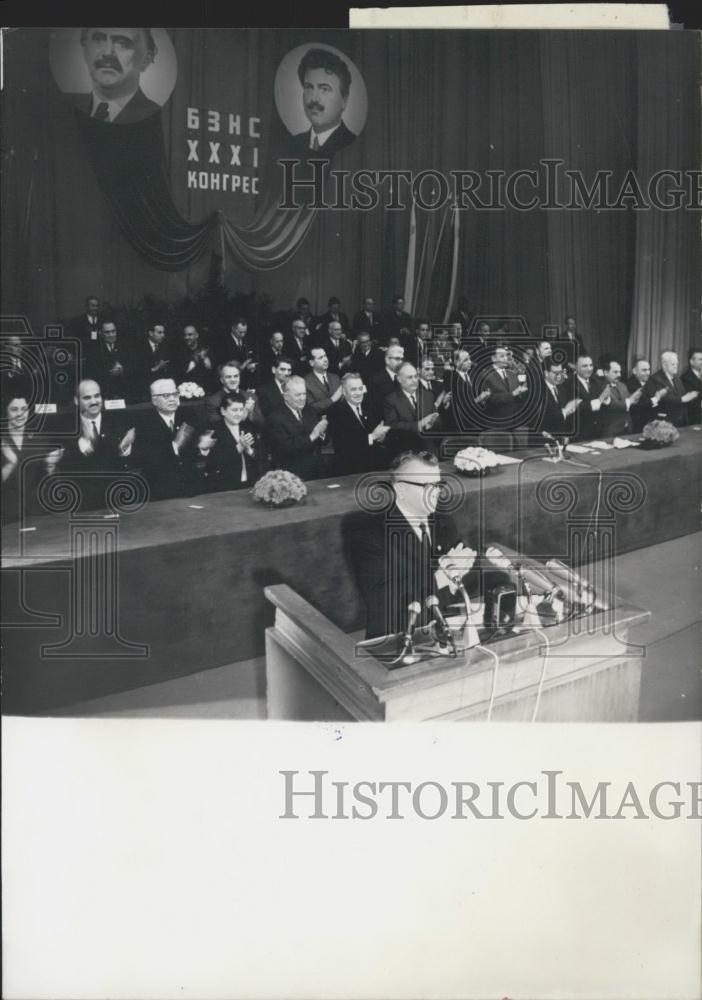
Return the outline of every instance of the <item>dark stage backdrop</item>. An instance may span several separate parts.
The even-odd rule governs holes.
[[[361,137],[334,157],[333,169],[506,171],[537,169],[542,158],[560,159],[592,183],[598,170],[611,171],[615,190],[628,171],[658,170],[699,168],[697,85],[700,49],[693,33],[647,33],[645,44],[628,32],[337,32],[171,29],[169,33],[177,57],[178,83],[159,115],[135,126],[96,126],[73,109],[59,91],[49,68],[49,30],[19,29],[6,36],[2,133],[3,313],[26,314],[36,327],[77,314],[88,292],[116,305],[135,303],[146,294],[172,299],[198,291],[215,264],[229,289],[270,294],[279,310],[304,294],[321,313],[330,294],[338,294],[350,314],[365,293],[384,304],[404,288],[411,210],[281,212],[277,207],[281,171],[276,160],[288,136],[275,108],[274,79],[282,58],[296,46],[315,42],[336,47],[359,69],[368,91],[368,115]],[[437,321],[443,318],[455,238],[457,250],[456,294],[465,293],[475,314],[525,317],[534,331],[573,312],[593,355],[608,350],[625,360],[634,322],[632,342],[683,349],[699,335],[699,254],[694,213],[551,209],[478,211],[470,207],[455,220],[418,212],[418,234],[431,225],[438,271],[419,296]],[[204,190],[187,186],[189,170],[256,176],[260,193]],[[241,167],[205,163],[209,140],[222,142],[219,155],[226,163],[230,141],[240,146]],[[242,136],[207,131],[207,111],[220,112],[220,126],[236,115]],[[188,130],[188,108],[198,109],[201,128]],[[648,300],[666,303],[656,314],[646,308]],[[200,163],[187,160],[197,138]]]

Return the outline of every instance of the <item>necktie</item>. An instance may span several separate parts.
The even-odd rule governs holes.
[[[319,144],[318,138],[316,134],[313,134],[312,142],[311,147],[312,150],[319,150],[320,147]]]
[[[410,399],[411,404],[416,414],[416,398],[415,394],[411,394]]]
[[[326,375],[323,375],[323,382],[325,389],[329,390],[329,385],[328,380]]]
[[[354,408],[355,410],[358,418],[362,425],[364,424],[364,420],[361,408],[359,405]]]
[[[91,423],[92,427],[91,437],[91,441],[95,444],[98,440],[98,434],[96,421],[92,419]]]
[[[93,114],[93,118],[102,121],[106,121],[109,117],[109,108],[107,102],[100,102],[97,106]]]
[[[174,418],[169,423],[169,427],[171,434],[172,440],[175,440],[177,431]]]

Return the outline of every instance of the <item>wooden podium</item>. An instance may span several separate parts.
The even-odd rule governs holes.
[[[638,719],[643,648],[628,646],[629,628],[649,617],[650,612],[614,600],[610,610],[535,631],[527,630],[452,657],[445,656],[391,669],[327,619],[286,585],[265,587],[266,597],[276,606],[275,625],[266,630],[266,662],[268,719],[311,721],[408,721],[441,720],[490,721],[631,722]]]

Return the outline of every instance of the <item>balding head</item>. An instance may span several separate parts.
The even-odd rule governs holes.
[[[78,407],[80,414],[91,420],[96,418],[102,412],[103,404],[100,385],[92,379],[84,379],[78,384],[74,401]]]

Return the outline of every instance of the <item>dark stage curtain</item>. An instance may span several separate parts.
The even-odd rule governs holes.
[[[688,347],[702,343],[700,327],[700,277],[701,273],[699,215],[688,208],[681,211],[652,210],[637,213],[635,223],[635,264],[629,357],[631,363],[639,356],[649,358],[655,371],[661,351],[677,350],[683,371]],[[640,69],[637,82],[638,114],[638,162],[641,175],[650,176],[661,170],[699,170],[702,163],[699,130],[691,127],[690,122],[699,122],[700,47],[691,45],[660,49],[655,33],[642,33],[636,40]],[[660,184],[660,197],[665,202],[671,200],[676,186],[672,178]],[[687,224],[681,224],[681,215],[688,216]]]
[[[697,121],[690,97],[676,104],[677,96],[694,90],[698,44],[684,32],[641,36],[619,32],[541,33],[533,32],[302,32],[172,30],[178,62],[178,84],[169,102],[129,150],[119,150],[116,126],[103,145],[91,123],[80,122],[56,88],[48,67],[48,31],[23,29],[6,37],[3,114],[3,311],[26,314],[38,325],[77,313],[89,292],[115,304],[135,303],[147,293],[170,299],[199,290],[208,274],[213,253],[221,260],[229,289],[271,294],[275,308],[286,308],[302,294],[322,313],[331,294],[339,295],[350,313],[367,293],[383,304],[404,289],[410,232],[409,198],[403,209],[277,211],[281,172],[277,160],[287,135],[274,107],[274,71],[287,51],[312,40],[340,48],[362,71],[370,100],[363,135],[334,157],[333,170],[475,171],[487,179],[491,173],[536,169],[545,157],[560,159],[591,182],[599,169],[611,171],[614,185],[629,169],[643,174],[668,155],[692,169]],[[625,360],[630,331],[671,327],[669,339],[683,347],[697,317],[699,286],[694,270],[696,225],[692,213],[498,208],[421,215],[430,232],[416,306],[437,322],[444,318],[456,260],[454,295],[467,294],[473,313],[490,318],[523,317],[534,335],[573,312],[593,355],[608,350]],[[187,107],[219,109],[260,116],[260,195],[246,197],[188,188]]]

